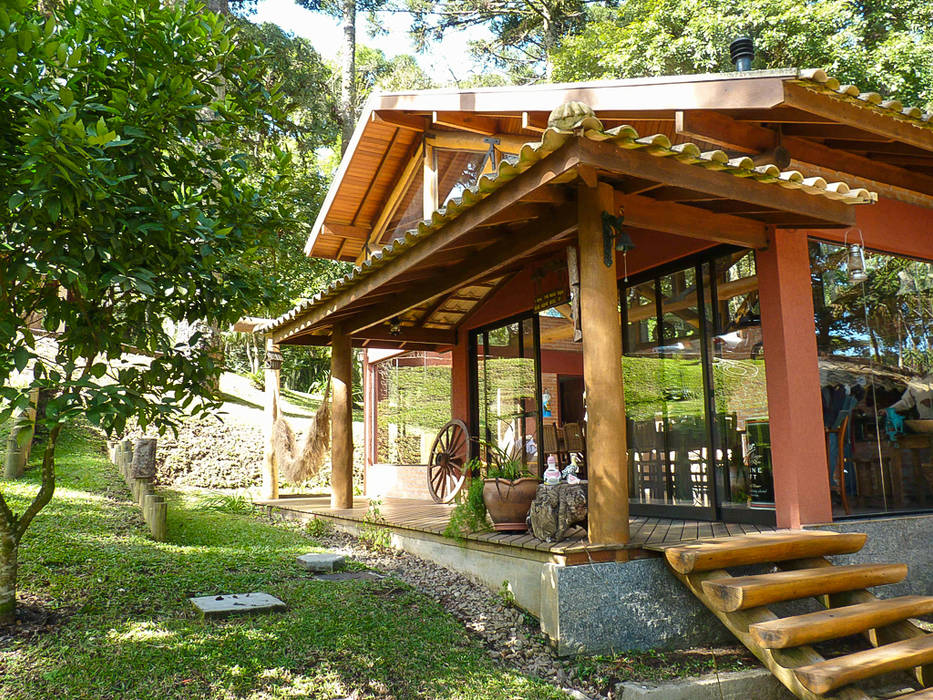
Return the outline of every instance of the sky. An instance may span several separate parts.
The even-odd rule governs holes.
[[[385,31],[374,37],[370,37],[370,28],[365,15],[358,15],[357,32],[357,43],[380,49],[389,57],[407,53],[415,56],[421,68],[439,84],[446,84],[467,78],[476,67],[469,54],[468,41],[483,35],[484,29],[476,29],[465,32],[449,33],[442,42],[432,46],[429,52],[417,54],[407,33],[410,18],[407,14],[393,13],[378,13],[377,20]],[[318,52],[327,59],[335,59],[339,50],[342,34],[338,21],[323,14],[311,12],[300,7],[292,0],[259,0],[256,13],[248,18],[255,23],[270,22],[278,25],[284,30],[310,40]]]

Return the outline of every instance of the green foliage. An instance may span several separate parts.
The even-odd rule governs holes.
[[[727,46],[737,35],[746,34],[756,39],[755,68],[821,67],[844,82],[897,97],[910,104],[929,105],[933,100],[933,5],[923,0],[897,0],[893,3],[871,0],[867,2],[788,0],[629,0],[612,7],[593,6],[585,30],[566,37],[554,54],[554,77],[558,80],[573,80],[734,71]]]
[[[202,509],[233,514],[250,514],[254,512],[255,507],[252,501],[243,494],[216,494],[202,498],[199,505]]]
[[[378,498],[374,498],[369,500],[369,505],[367,513],[363,520],[359,535],[359,539],[367,544],[374,549],[389,549],[391,545],[390,531],[385,527],[385,521],[381,513],[382,500]]]
[[[314,517],[306,523],[304,529],[306,534],[313,539],[318,538],[325,537],[331,534],[334,529],[333,524],[328,520],[318,517]]]
[[[405,0],[404,5],[413,17],[411,33],[421,50],[429,43],[438,41],[449,32],[461,31],[470,27],[485,27],[492,36],[471,41],[471,51],[482,64],[496,66],[506,71],[511,80],[516,83],[531,82],[541,78],[549,79],[551,74],[551,56],[561,40],[580,31],[585,23],[585,10],[588,0],[506,0],[494,3],[471,0]]]
[[[142,424],[170,425],[181,409],[207,410],[212,404],[208,381],[220,371],[199,332],[177,342],[165,326],[204,321],[217,327],[230,323],[266,297],[268,282],[264,269],[250,263],[287,214],[281,178],[251,171],[241,151],[243,132],[259,133],[277,124],[276,95],[265,85],[259,50],[214,15],[201,13],[195,4],[164,7],[158,0],[105,0],[65,5],[56,19],[46,19],[26,0],[16,0],[2,23],[6,67],[0,74],[0,142],[0,200],[9,205],[0,210],[0,255],[4,256],[0,310],[0,378],[7,407],[25,403],[25,391],[9,387],[12,371],[33,367],[32,385],[58,390],[49,403],[45,420],[54,425],[80,414],[107,431],[120,431],[131,414]],[[56,356],[41,355],[29,321],[58,336]],[[149,363],[109,366],[129,345],[153,356]],[[273,159],[285,170],[289,155],[275,148]]]
[[[388,59],[382,50],[358,45],[356,53],[357,112],[373,92],[395,92],[409,90],[431,89],[438,86],[420,67],[412,55],[402,54]]]
[[[515,597],[510,583],[507,579],[502,581],[497,592],[503,605],[507,607],[516,607]]]
[[[473,460],[465,465],[464,469],[470,474],[475,476],[469,479],[468,487],[459,492],[456,497],[456,504],[451,512],[448,523],[444,531],[444,536],[459,540],[471,533],[488,529],[487,513],[483,498],[483,480],[479,476],[481,466],[478,460]]]
[[[68,427],[60,439],[59,496],[36,521],[23,543],[20,560],[24,597],[64,616],[63,625],[36,638],[18,637],[8,640],[0,654],[0,698],[256,698],[373,696],[407,698],[560,698],[564,694],[543,682],[500,667],[454,618],[433,600],[391,579],[379,581],[317,582],[293,562],[298,555],[319,550],[301,529],[269,524],[260,518],[203,509],[198,493],[168,491],[168,543],[153,542],[115,467],[107,462],[99,436]],[[287,612],[215,621],[197,618],[187,596],[263,590],[287,602]],[[23,480],[4,484],[16,506],[27,502],[38,483],[32,473]]]
[[[511,481],[532,476],[522,460],[522,455],[506,450],[493,443],[486,441],[481,441],[487,456],[488,462],[484,476],[491,479],[502,479]]]

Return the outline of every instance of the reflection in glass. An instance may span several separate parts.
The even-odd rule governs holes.
[[[852,282],[847,272],[848,255],[844,246],[813,240],[809,245],[824,422],[827,430],[827,472],[832,488],[836,515],[923,509],[933,506],[933,390],[931,334],[933,330],[933,263],[895,255],[866,251],[864,266],[867,277],[863,282]]]
[[[376,458],[379,463],[405,465],[418,465],[428,463],[431,444],[440,428],[451,419],[451,353],[409,352],[376,363]]]
[[[495,445],[505,452],[522,460],[528,470],[535,474],[538,470],[538,451],[537,430],[538,418],[537,395],[536,353],[533,319],[527,318],[477,334],[477,367],[479,435],[486,443]],[[481,448],[481,455],[487,460],[491,457]]]

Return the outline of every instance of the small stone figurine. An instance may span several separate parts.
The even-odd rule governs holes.
[[[576,484],[581,482],[578,476],[577,476],[580,470],[579,456],[576,452],[571,455],[571,461],[563,470],[562,475],[568,484]]]
[[[553,455],[549,455],[547,463],[547,468],[544,473],[544,484],[551,486],[559,484],[561,480],[561,472],[557,467],[556,457]]]

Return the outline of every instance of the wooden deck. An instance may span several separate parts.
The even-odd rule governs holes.
[[[568,537],[558,542],[545,542],[528,533],[503,533],[491,531],[470,534],[465,539],[467,544],[511,548],[512,554],[568,565],[624,560],[651,556],[674,544],[708,538],[741,535],[775,530],[771,526],[633,516],[630,520],[630,542],[624,545],[591,545],[586,539],[586,531],[579,527],[574,528]],[[428,501],[404,499],[385,499],[378,508],[382,525],[390,528],[441,537],[446,526],[453,506],[438,504]],[[371,518],[368,500],[360,497],[354,498],[354,507],[350,509],[333,509],[328,496],[295,496],[256,502],[285,517],[300,519],[320,517],[341,521],[345,524],[360,524]]]

